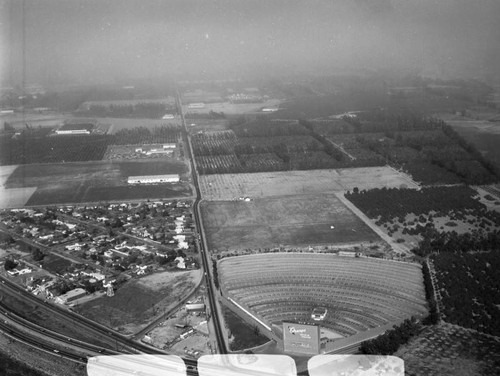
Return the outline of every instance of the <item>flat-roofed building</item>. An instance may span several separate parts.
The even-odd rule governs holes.
[[[77,299],[86,295],[86,291],[82,288],[76,288],[74,289],[69,291],[57,297],[56,298],[56,302],[60,303],[61,304],[66,304]]]
[[[157,145],[143,145],[142,147],[136,148],[135,147],[135,152],[140,153],[147,155],[158,154],[164,154],[169,155],[173,153],[176,148],[176,144],[174,143],[165,143],[167,144]]]
[[[60,127],[55,131],[57,135],[70,134],[90,134],[91,132],[94,128],[96,124],[92,122],[83,122],[81,123],[66,123]]]
[[[128,176],[128,184],[145,184],[166,183],[170,183],[179,182],[180,178],[178,174],[168,174],[164,175],[155,175],[133,176]]]

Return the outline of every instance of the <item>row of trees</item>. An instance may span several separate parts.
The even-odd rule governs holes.
[[[470,209],[479,216],[492,216],[495,222],[500,225],[500,216],[495,213],[489,212],[485,206],[478,200],[474,198],[478,193],[471,188],[466,186],[440,186],[438,187],[426,187],[419,190],[409,189],[387,188],[376,188],[366,191],[367,190],[360,191],[356,188],[351,192],[347,192],[344,196],[348,199],[365,213],[369,218],[379,219],[383,222],[389,221],[396,217],[404,218],[407,214],[413,213],[417,216],[434,211],[438,215],[460,210]]]
[[[437,308],[437,303],[435,297],[434,287],[432,281],[429,266],[425,260],[422,264],[422,268],[424,284],[426,299],[429,305],[429,316],[424,320],[424,324],[429,325],[433,325],[438,323],[440,318]]]
[[[467,142],[450,126],[440,119],[429,118],[413,114],[398,115],[384,113],[383,117],[376,110],[360,113],[355,117],[346,116],[340,121],[336,121],[331,124],[300,122],[304,127],[325,134],[357,134],[356,140],[362,148],[368,149],[380,155],[392,164],[404,168],[410,173],[419,175],[418,171],[414,171],[414,162],[423,162],[428,166],[434,165],[451,174],[442,175],[440,180],[423,180],[427,183],[455,183],[456,178],[467,184],[487,184],[496,181],[500,178],[500,173],[493,163],[485,159],[479,151],[471,144]],[[418,153],[406,153],[401,160],[401,153],[395,153],[395,149],[407,148]],[[381,137],[369,137],[374,134],[381,134],[386,139],[381,142]],[[425,175],[421,178],[425,179]]]
[[[459,181],[469,184],[487,184],[497,181],[500,175],[492,163],[484,159],[474,146],[467,143],[455,132],[448,126],[444,124],[439,131],[433,131],[403,134],[399,132],[385,132],[383,141],[360,134],[356,139],[362,146],[381,155],[394,165],[403,168],[413,175],[413,162],[425,163],[428,167],[434,165],[452,174],[451,180],[439,181],[446,183],[454,183],[454,177],[458,177]],[[406,149],[407,153],[400,153]]]
[[[401,345],[407,343],[410,339],[421,331],[421,326],[413,316],[411,319],[406,319],[403,323],[398,326],[394,326],[392,330],[389,330],[374,339],[366,341],[361,344],[360,350],[363,354],[380,355],[390,355],[395,353]]]
[[[423,235],[423,240],[420,241],[418,247],[412,250],[414,253],[423,257],[436,253],[459,253],[496,251],[500,249],[500,230],[491,231],[487,233],[468,233],[459,234],[454,231],[448,232],[439,232],[434,229],[428,229]]]

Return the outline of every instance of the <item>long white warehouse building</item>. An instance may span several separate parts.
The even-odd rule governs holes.
[[[164,183],[168,183],[179,182],[180,178],[178,174],[169,174],[165,175],[155,175],[133,176],[128,176],[128,184],[145,184]]]

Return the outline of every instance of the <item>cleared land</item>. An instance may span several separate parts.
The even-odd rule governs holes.
[[[11,189],[24,189],[38,187],[25,204],[30,205],[42,205],[62,203],[94,202],[102,200],[115,200],[161,198],[189,196],[192,190],[187,183],[179,183],[163,185],[140,186],[130,187],[127,183],[127,176],[144,175],[171,174],[181,174],[181,179],[187,177],[188,169],[185,163],[177,161],[155,161],[141,162],[102,162],[68,163],[33,165],[22,165],[17,167],[6,180],[4,185],[7,192]]]
[[[261,198],[249,201],[202,202],[202,214],[210,250],[271,248],[281,246],[302,246],[328,244],[337,244],[379,240],[378,236],[363,222],[354,214],[333,194],[299,195]]]
[[[77,311],[87,317],[102,324],[115,328],[126,334],[132,334],[140,330],[156,317],[156,315],[164,313],[170,307],[178,303],[190,293],[197,285],[202,275],[201,270],[192,270],[194,271],[156,273],[137,280],[130,281],[116,291],[114,297],[102,297],[76,307]]]
[[[315,323],[310,317],[313,309],[319,306],[329,309],[321,325],[345,337],[378,328],[385,325],[397,323],[412,316],[420,317],[427,312],[420,265],[367,258],[344,257],[328,254],[306,253],[269,253],[256,255],[223,258],[218,265],[219,282],[226,298],[230,297],[269,325],[276,324],[277,333],[283,321]]]
[[[379,167],[298,171],[267,172],[261,173],[229,174],[206,175],[200,176],[199,180],[202,196],[206,200],[230,200],[240,197],[250,197],[254,198],[261,197],[302,194],[316,194],[332,192],[343,192],[357,187],[361,190],[386,187],[399,187],[403,185],[410,189],[419,187],[409,176],[387,166]]]

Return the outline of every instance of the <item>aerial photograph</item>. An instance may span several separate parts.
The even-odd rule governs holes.
[[[403,376],[500,376],[500,0],[0,0],[0,376],[157,376],[354,376],[358,375]]]

